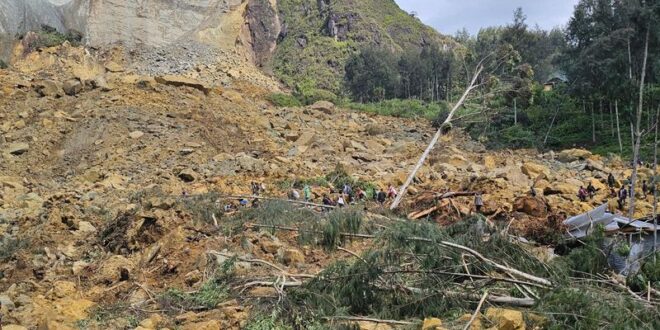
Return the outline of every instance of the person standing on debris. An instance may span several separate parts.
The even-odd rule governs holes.
[[[348,184],[344,184],[342,191],[344,195],[348,196],[352,194],[352,189],[350,185]]]
[[[649,190],[646,180],[643,180],[642,186],[642,190],[644,198],[646,198],[648,190]]]
[[[382,206],[383,206],[386,200],[387,196],[385,192],[381,188],[376,195],[377,202]]]
[[[336,205],[340,207],[344,207],[345,205],[345,201],[343,195],[344,194],[339,194],[338,197],[336,204]]]
[[[584,187],[582,186],[580,186],[577,196],[579,197],[580,201],[585,202],[588,194]]]
[[[626,200],[628,195],[628,191],[622,186],[619,191],[618,194],[618,206],[620,210],[623,210],[623,208],[625,205]]]
[[[592,200],[594,196],[597,191],[597,190],[593,185],[590,181],[586,190],[587,190],[588,195]]]
[[[396,198],[397,196],[397,192],[393,185],[390,184],[388,187],[387,194],[387,198]]]
[[[259,187],[257,183],[255,182],[251,182],[251,186],[252,194],[256,196],[259,195]]]
[[[475,197],[474,201],[476,212],[480,214],[484,204],[482,196],[480,192],[475,195]]]
[[[292,200],[299,200],[300,198],[300,194],[294,187],[291,192],[291,196],[290,196]]]
[[[535,190],[534,183],[530,188],[530,192],[529,192],[531,196],[532,197],[536,197],[537,194]]]
[[[612,188],[615,186],[616,181],[612,173],[609,173],[607,180],[608,184],[609,187]]]
[[[366,195],[365,191],[361,188],[358,188],[356,195],[358,201],[363,201],[365,199]]]
[[[303,188],[303,194],[305,201],[306,202],[310,202],[312,199],[312,194],[310,186],[306,184]]]
[[[334,206],[334,205],[333,201],[329,198],[327,194],[324,194],[323,197],[322,201],[323,205],[330,206]]]

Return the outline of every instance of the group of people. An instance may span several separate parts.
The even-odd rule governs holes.
[[[332,189],[330,189],[330,193],[324,193],[322,196],[322,204],[326,206],[334,206],[343,207],[347,205],[365,201],[368,199],[367,192],[362,187],[358,187],[355,191],[350,184],[344,184],[341,191],[337,193]],[[386,201],[388,199],[395,198],[398,194],[393,185],[389,185],[386,191],[381,188],[372,192],[372,198],[382,206]],[[308,184],[303,187],[303,194],[302,196],[305,202],[312,202],[313,200],[312,190]],[[292,200],[301,200],[301,193],[294,187],[288,194],[288,198]]]
[[[618,190],[615,190],[616,180],[613,174],[609,173],[607,180],[607,183],[610,190],[609,194],[611,198],[617,198],[618,209],[623,210],[627,200],[634,193],[631,184],[626,187],[622,185]],[[586,188],[580,186],[577,196],[584,203],[588,198],[592,200],[594,196],[599,189],[596,189],[591,182],[590,182]],[[645,199],[648,194],[655,194],[655,184],[648,184],[646,180],[643,180],[641,190]]]

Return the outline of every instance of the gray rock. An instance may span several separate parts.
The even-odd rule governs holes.
[[[81,82],[77,79],[69,79],[63,83],[62,88],[67,95],[72,96],[76,95],[82,91],[83,86]]]

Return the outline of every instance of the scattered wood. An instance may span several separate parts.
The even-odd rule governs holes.
[[[441,241],[436,243],[438,243],[444,246],[459,249],[468,252],[479,260],[488,264],[506,273],[510,273],[513,275],[529,280],[529,281],[549,287],[553,286],[549,280],[529,274],[513,268],[505,266],[485,257],[478,252],[465,246],[445,241]],[[267,228],[299,232],[307,232],[321,234],[321,231],[306,231],[298,228],[256,224],[246,224],[246,228],[254,227],[259,228]],[[352,237],[368,239],[372,239],[376,237],[375,235],[365,234],[339,233],[339,235],[347,237]],[[409,237],[408,240],[435,243],[435,241],[426,238],[414,237]]]
[[[369,322],[386,324],[403,325],[415,325],[416,323],[406,321],[392,320],[388,320],[372,318],[363,317],[343,316],[335,316],[331,317],[325,317],[322,319],[329,320],[334,320],[357,321],[364,321]]]
[[[268,200],[285,202],[302,205],[309,206],[319,207],[323,208],[332,209],[338,208],[336,206],[313,203],[295,200],[281,198],[250,195],[234,195],[232,196],[220,196],[219,199],[247,199]]]
[[[468,330],[480,312],[482,306],[484,302],[488,296],[488,291],[486,290],[480,300],[475,311],[468,322],[464,327],[463,330]]]

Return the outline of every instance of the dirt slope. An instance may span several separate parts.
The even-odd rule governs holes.
[[[199,290],[216,258],[208,251],[220,251],[267,260],[293,272],[313,274],[332,261],[352,256],[298,244],[293,236],[248,230],[238,235],[214,233],[209,210],[223,223],[222,204],[214,204],[216,209],[197,210],[193,199],[213,191],[228,195],[250,193],[250,181],[264,182],[269,196],[286,196],[287,183],[297,179],[319,179],[340,165],[354,177],[383,187],[400,184],[433,133],[429,123],[353,112],[322,103],[302,108],[275,108],[264,99],[271,92],[249,75],[206,81],[180,76],[148,76],[133,72],[121,65],[123,52],[97,54],[67,45],[30,54],[15,63],[13,70],[0,70],[0,230],[3,247],[0,263],[0,296],[5,324],[62,329],[79,326],[94,328],[131,328],[144,319],[143,328],[171,327],[200,328],[203,321],[225,329],[243,327],[250,314],[250,301],[228,301],[206,312],[173,314],[150,312],[146,306],[167,289]],[[514,210],[515,200],[528,192],[533,181],[554,214],[574,214],[591,208],[607,199],[603,183],[610,170],[619,178],[625,178],[620,162],[605,160],[578,149],[547,156],[530,151],[490,151],[456,131],[442,141],[422,170],[406,206],[410,211],[419,207],[411,203],[423,190],[442,191],[483,190],[487,214],[495,214],[494,221],[514,219],[514,224],[546,220],[547,214],[538,214],[526,207]],[[442,223],[471,213],[471,197],[457,198],[454,206],[428,219]],[[578,186],[590,181],[601,189],[593,200],[580,203],[575,195]],[[124,306],[119,316],[106,318],[103,324],[93,322],[101,310],[107,311],[113,306]],[[269,268],[242,264],[252,276]],[[316,202],[328,187],[313,186]],[[639,213],[649,212],[649,204],[642,201]],[[362,242],[349,247],[360,252]]]

